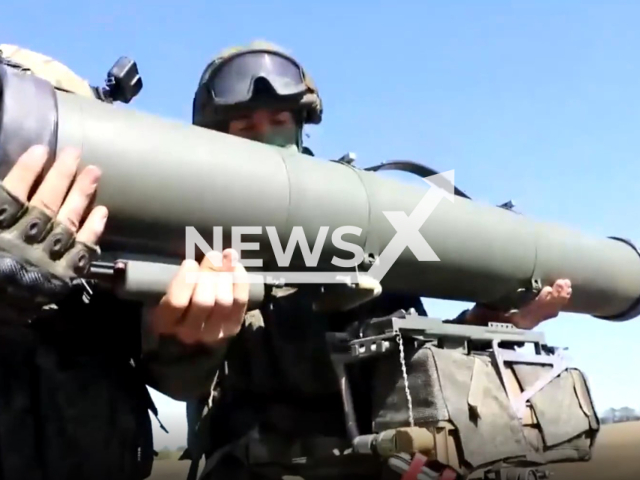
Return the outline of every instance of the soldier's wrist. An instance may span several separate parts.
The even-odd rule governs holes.
[[[482,306],[481,308],[476,305],[464,312],[464,323],[469,325],[480,326],[487,326],[488,322],[486,316],[482,310]]]

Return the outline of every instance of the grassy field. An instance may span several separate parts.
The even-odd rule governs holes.
[[[635,480],[640,479],[640,421],[603,426],[597,442],[592,461],[587,463],[579,464],[560,464],[551,469],[555,472],[551,480]],[[157,462],[150,480],[185,480],[190,463],[166,460]]]

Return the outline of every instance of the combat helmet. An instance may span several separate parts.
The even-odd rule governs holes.
[[[244,111],[256,108],[275,108],[292,111],[296,115],[301,127],[306,124],[321,124],[323,110],[320,96],[313,80],[300,64],[281,47],[265,41],[253,41],[249,45],[229,48],[222,51],[207,65],[200,78],[193,102],[193,116],[192,121],[194,125],[216,130],[224,130],[230,118]]]

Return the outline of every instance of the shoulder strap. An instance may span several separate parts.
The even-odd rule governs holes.
[[[380,171],[401,171],[413,174],[423,178],[439,174],[436,170],[421,164],[407,160],[396,160],[381,163],[373,166],[364,168],[363,170],[375,172]],[[463,198],[470,199],[470,197],[456,186],[454,186],[454,194]]]

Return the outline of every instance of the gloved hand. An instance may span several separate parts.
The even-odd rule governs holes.
[[[95,207],[86,215],[96,191],[101,172],[97,167],[88,166],[78,175],[80,158],[77,151],[67,150],[61,153],[29,200],[35,184],[40,179],[48,157],[48,151],[45,147],[36,146],[31,148],[19,159],[0,184],[0,321],[13,320],[26,322],[44,306],[58,301],[68,293],[75,281],[87,273],[91,263],[98,254],[97,243],[103,232],[108,213],[105,207]]]

